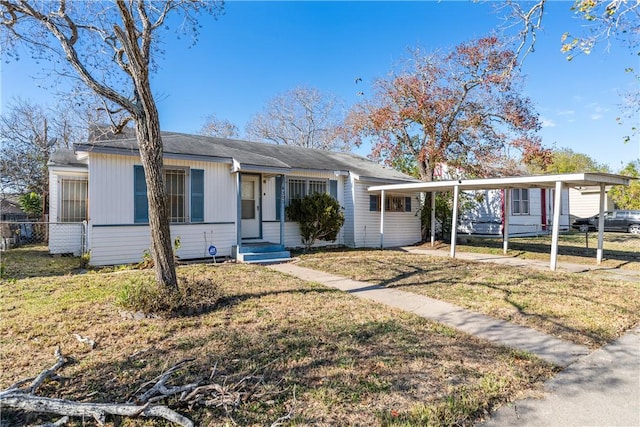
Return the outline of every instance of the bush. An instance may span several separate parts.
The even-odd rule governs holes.
[[[145,275],[128,279],[117,298],[117,304],[124,309],[149,315],[153,314],[165,317],[173,317],[203,313],[215,307],[222,297],[220,286],[208,277],[203,275],[178,276],[178,293],[173,293],[165,288],[158,285],[154,277]]]
[[[287,208],[287,214],[290,219],[299,223],[302,242],[307,250],[318,240],[335,241],[339,232],[343,225],[345,220],[343,211],[336,199],[325,193],[315,193],[300,199],[293,199]]]

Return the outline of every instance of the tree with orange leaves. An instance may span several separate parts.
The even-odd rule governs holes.
[[[347,127],[357,144],[370,137],[372,143],[372,157],[383,160],[390,165],[401,163],[405,169],[414,169],[422,181],[432,181],[437,166],[445,164],[470,176],[482,176],[495,173],[495,167],[506,164],[504,159],[513,158],[512,148],[520,152],[522,162],[543,161],[548,155],[536,133],[541,125],[529,98],[522,96],[520,78],[512,66],[515,54],[504,47],[497,37],[487,37],[459,45],[449,53],[424,55],[417,51],[406,63],[406,68],[374,83],[374,97],[355,106],[348,116]]]

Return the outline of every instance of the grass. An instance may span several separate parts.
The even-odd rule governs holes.
[[[300,265],[363,281],[400,289],[442,300],[501,319],[524,325],[573,342],[597,348],[613,340],[640,321],[640,283],[611,280],[587,273],[578,274],[537,271],[522,268],[506,267],[488,263],[476,263],[449,258],[410,254],[401,251],[356,250],[314,253],[301,256]]]
[[[120,315],[116,300],[127,283],[153,275],[151,271],[127,270],[73,274],[56,275],[54,270],[34,278],[19,268],[12,273],[14,280],[0,282],[0,389],[22,378],[31,377],[53,364],[54,349],[58,346],[74,361],[63,369],[64,382],[47,382],[40,391],[50,396],[96,402],[125,401],[140,385],[179,361],[194,356],[195,364],[181,373],[180,381],[185,383],[208,377],[215,365],[218,381],[232,381],[255,371],[264,377],[264,389],[271,393],[262,399],[246,397],[246,402],[229,415],[240,425],[268,425],[295,407],[290,425],[472,425],[492,407],[536,391],[555,372],[553,367],[529,355],[496,346],[419,317],[358,299],[345,293],[302,281],[256,265],[189,265],[179,269],[179,274],[206,277],[220,289],[223,298],[213,310],[198,315],[161,319],[134,320]],[[232,423],[222,409],[177,408],[200,425],[223,425]],[[1,416],[11,424],[44,423],[44,418],[31,419],[20,413],[3,410]],[[48,263],[46,252],[33,251],[28,265]],[[3,257],[7,265],[18,266],[21,253],[10,251]],[[74,333],[96,340],[97,346],[93,350],[73,338]],[[124,421],[123,425],[158,425],[151,421]],[[111,418],[108,425],[118,424]]]
[[[604,236],[604,259],[602,265],[606,267],[626,269],[640,271],[640,236],[626,233],[614,233],[606,232]],[[559,262],[564,262],[584,264],[595,264],[597,244],[597,233],[590,231],[586,237],[584,233],[572,232],[559,235]],[[551,242],[551,236],[543,236],[539,237],[519,237],[510,239],[508,255],[525,259],[548,260]],[[476,252],[498,254],[502,255],[502,238],[484,238],[463,236],[468,242],[457,245],[457,249],[463,252]],[[440,247],[449,247],[444,245]]]

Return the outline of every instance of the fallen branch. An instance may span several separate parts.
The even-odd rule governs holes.
[[[66,416],[87,418],[92,417],[102,426],[106,421],[106,415],[113,415],[133,417],[153,417],[162,418],[184,427],[191,427],[195,425],[191,420],[164,406],[160,406],[101,403],[89,403],[35,396],[18,391],[2,395],[0,402],[2,406],[34,412],[49,413]]]
[[[100,424],[105,424],[106,415],[113,415],[135,417],[152,417],[163,418],[184,427],[190,427],[194,425],[192,421],[165,406],[148,404],[142,405],[107,403],[96,403],[78,402],[69,400],[48,398],[34,395],[39,386],[48,378],[54,377],[59,369],[63,367],[66,361],[58,347],[55,352],[56,362],[52,367],[43,371],[34,380],[28,379],[19,381],[0,393],[0,407],[18,409],[32,412],[49,413],[65,416],[92,417]],[[27,388],[19,388],[30,381],[32,383]]]
[[[141,385],[126,403],[100,403],[82,402],[34,395],[36,391],[47,379],[56,377],[56,372],[64,366],[67,361],[58,348],[55,353],[57,362],[50,368],[44,370],[35,378],[18,381],[6,390],[0,391],[0,407],[18,409],[26,411],[60,415],[65,417],[55,423],[46,424],[51,427],[64,425],[70,417],[94,418],[100,425],[105,424],[107,415],[127,417],[149,417],[162,418],[180,426],[189,427],[195,425],[190,419],[163,405],[155,404],[169,398],[174,398],[173,402],[181,406],[191,409],[196,406],[224,409],[229,421],[235,425],[232,414],[242,403],[257,398],[262,398],[275,392],[268,390],[259,393],[258,387],[265,386],[264,375],[258,375],[254,372],[235,381],[227,383],[228,377],[224,378],[222,384],[213,383],[217,366],[213,367],[206,383],[198,382],[182,385],[168,385],[171,377],[195,359],[184,359],[153,379]],[[279,426],[292,418],[295,406],[295,387],[292,405],[289,412],[275,421],[272,425]]]

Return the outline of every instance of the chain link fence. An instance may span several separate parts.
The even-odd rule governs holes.
[[[80,256],[84,254],[86,250],[86,223],[81,222],[77,223],[26,222],[0,222],[0,251],[4,252],[27,246],[44,246],[48,247],[49,253],[53,255],[70,256]]]

